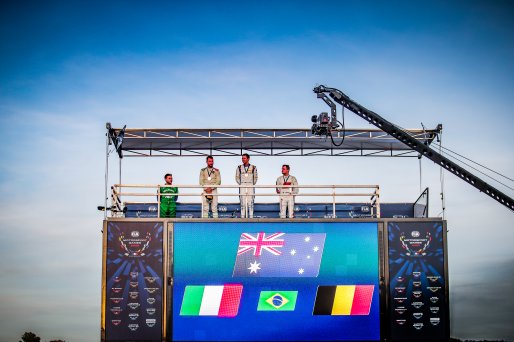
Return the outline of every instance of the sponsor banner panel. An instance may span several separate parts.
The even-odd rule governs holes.
[[[163,278],[163,222],[108,222],[107,229],[106,284],[106,320],[105,325],[107,341],[161,341]]]
[[[379,302],[379,287],[378,223],[304,222],[272,222],[238,223],[224,222],[214,223],[178,222],[173,224],[174,282],[171,312],[173,325],[170,329],[170,340],[179,341],[380,341]]]
[[[440,220],[436,222],[388,222],[388,236],[389,248],[388,252],[390,285],[389,296],[391,340],[395,341],[448,340],[448,320],[445,271],[444,239],[443,224]]]

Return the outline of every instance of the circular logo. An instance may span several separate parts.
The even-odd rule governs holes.
[[[412,237],[416,238],[420,236],[420,232],[418,231],[412,231],[411,234]]]
[[[272,302],[275,307],[281,307],[283,304],[283,300],[282,296],[278,295],[276,295],[272,298]]]
[[[132,231],[131,233],[131,237],[136,238],[140,236],[138,235],[140,235],[138,231]]]

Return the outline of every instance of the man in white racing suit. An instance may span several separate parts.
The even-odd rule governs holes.
[[[289,165],[284,164],[282,167],[282,176],[277,178],[276,185],[285,186],[285,187],[276,188],[276,192],[280,195],[279,199],[280,205],[280,218],[286,218],[286,208],[289,214],[289,218],[294,218],[294,203],[295,197],[298,193],[298,184],[297,179],[293,176],[289,174],[290,169]]]
[[[236,181],[239,185],[248,186],[252,186],[256,184],[258,179],[257,166],[249,164],[250,156],[246,153],[242,155],[242,160],[243,164],[238,166],[236,169],[236,173],[235,177]],[[254,188],[246,188],[243,187],[239,188],[241,211],[241,218],[253,218],[253,214],[255,193]]]
[[[214,161],[213,157],[209,155],[206,158],[207,167],[201,169],[199,179],[199,184],[203,186],[202,199],[202,218],[208,218],[209,210],[209,204],[210,204],[213,218],[218,218],[218,204],[217,187],[210,187],[210,185],[221,185],[221,180],[220,171],[216,168],[213,167]]]

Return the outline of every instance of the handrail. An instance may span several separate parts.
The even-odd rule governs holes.
[[[228,189],[247,189],[245,188],[263,189],[291,188],[290,185],[207,185],[204,186],[185,184],[170,185],[148,184],[115,184],[111,187],[112,191],[111,197],[113,202],[113,206],[120,208],[121,201],[121,197],[151,197],[157,199],[158,209],[160,211],[161,194],[159,189],[163,187],[176,187],[180,189],[200,189],[203,193],[204,188]],[[331,198],[332,210],[333,217],[336,217],[336,198],[347,197],[364,197],[367,199],[362,201],[370,204],[373,216],[380,217],[379,185],[295,185],[294,188],[299,189],[306,189],[329,190],[325,192],[304,192],[295,194],[294,197],[320,197]],[[219,192],[210,195],[220,197],[239,197],[240,193],[230,192]],[[202,192],[178,192],[179,197],[195,197],[200,198]],[[255,192],[253,195],[257,197],[277,197],[281,195],[267,192],[263,193]],[[123,192],[123,188],[132,189],[155,189],[155,192]],[[351,192],[362,189],[369,189],[369,192]],[[148,203],[146,202],[131,202],[129,203]],[[198,203],[196,202],[185,202],[188,203]]]
[[[191,188],[215,187],[224,188],[238,188],[242,187],[255,188],[267,188],[288,187],[292,187],[288,185],[283,186],[277,185],[255,185],[251,186],[241,185],[210,185],[206,186],[196,185],[174,185],[144,184],[116,184],[112,187],[121,188],[119,187],[136,188],[151,188],[168,187]],[[378,188],[380,185],[295,185],[295,187],[302,188]]]

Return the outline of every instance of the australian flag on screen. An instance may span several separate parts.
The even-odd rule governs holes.
[[[268,233],[261,232],[257,233],[241,233],[236,259],[233,272],[233,277],[317,277],[318,275],[323,253],[326,233]]]

